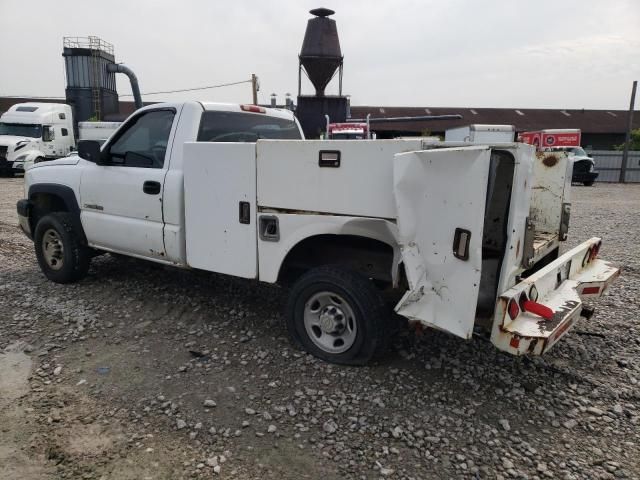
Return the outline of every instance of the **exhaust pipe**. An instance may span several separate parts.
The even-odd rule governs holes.
[[[143,104],[137,78],[134,72],[130,68],[123,64],[108,64],[107,69],[109,72],[122,73],[128,76],[131,85],[134,102],[136,109],[142,108]]]

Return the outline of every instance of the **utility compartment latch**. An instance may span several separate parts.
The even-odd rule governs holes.
[[[259,218],[259,228],[258,232],[261,240],[266,241],[276,242],[280,240],[279,224],[277,216],[265,215],[261,215]]]
[[[528,216],[525,221],[525,233],[524,231],[522,266],[523,268],[527,269],[533,266],[534,248],[535,225],[531,219]]]
[[[250,203],[246,201],[240,201],[239,204],[239,223],[244,224],[250,224]]]
[[[559,233],[559,241],[566,241],[569,228],[569,224],[571,211],[571,203],[563,203],[562,206],[560,226]]]
[[[469,259],[469,248],[471,236],[471,231],[464,229],[460,228],[456,228],[454,236],[453,249],[453,255],[457,258],[466,261]]]

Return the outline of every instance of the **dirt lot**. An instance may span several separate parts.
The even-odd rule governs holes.
[[[478,341],[466,342],[434,331],[418,338],[410,332],[397,338],[391,351],[368,368],[349,368],[325,364],[292,348],[287,340],[281,314],[285,292],[278,288],[197,272],[187,272],[105,255],[94,260],[89,277],[78,285],[62,286],[46,281],[37,268],[31,243],[15,228],[15,201],[22,196],[22,179],[0,179],[0,479],[27,479],[311,478],[493,479],[498,478],[543,479],[640,478],[640,327],[638,323],[640,279],[640,186],[601,185],[574,188],[570,246],[595,235],[605,238],[601,256],[619,263],[625,271],[608,296],[597,302],[597,314],[589,321],[584,320],[544,358],[515,358],[498,353],[491,345]]]

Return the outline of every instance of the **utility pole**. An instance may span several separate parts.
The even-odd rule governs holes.
[[[638,82],[634,80],[633,84],[631,97],[630,106],[628,114],[628,122],[627,127],[624,147],[622,159],[619,181],[621,183],[625,183],[626,178],[626,174],[628,155],[630,144],[631,136],[631,132],[633,124],[633,117],[636,91]]]
[[[251,74],[252,92],[252,101],[254,105],[258,105],[258,100],[257,93],[259,89],[258,78],[255,74]]]

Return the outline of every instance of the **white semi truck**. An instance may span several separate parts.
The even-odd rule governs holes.
[[[62,157],[68,155],[75,146],[75,142],[71,107],[65,104],[47,103],[20,103],[13,106],[0,117],[0,173],[11,174],[24,172],[26,168],[38,162]]]
[[[568,231],[571,167],[564,153],[536,153],[534,147],[518,143],[483,144],[424,143],[421,139],[381,140],[305,140],[291,112],[248,106],[190,102],[159,104],[137,110],[100,149],[98,142],[80,142],[78,155],[35,165],[25,173],[25,198],[17,204],[20,226],[34,241],[36,256],[46,278],[59,283],[77,282],[87,273],[92,255],[109,251],[181,268],[198,269],[271,283],[291,285],[286,314],[287,329],[296,345],[325,360],[345,364],[363,364],[384,348],[394,327],[389,300],[398,315],[417,325],[432,327],[466,339],[478,334],[490,340],[498,349],[517,355],[546,353],[577,321],[593,312],[582,303],[602,295],[620,272],[616,267],[598,257],[602,240],[593,237],[561,255],[558,250]]]
[[[56,103],[41,103],[29,102],[14,105],[0,117],[0,174],[11,176],[22,173],[36,163],[66,156],[76,148],[72,110],[69,105]],[[104,141],[118,128],[120,122],[80,122],[79,127],[80,140],[85,139]]]

